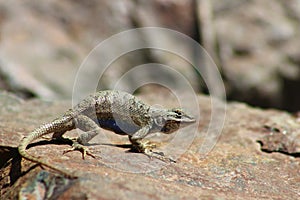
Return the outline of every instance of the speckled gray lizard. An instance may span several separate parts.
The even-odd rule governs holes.
[[[163,153],[153,151],[155,144],[143,139],[149,134],[156,132],[160,132],[168,134],[173,132],[187,125],[195,122],[195,118],[187,114],[180,109],[174,108],[175,109],[155,108],[144,103],[131,94],[125,92],[110,90],[100,91],[87,97],[72,109],[69,110],[62,116],[33,130],[29,135],[23,138],[18,147],[19,152],[22,157],[33,162],[35,162],[60,172],[67,176],[71,175],[58,167],[42,159],[33,156],[27,153],[26,149],[29,144],[36,139],[53,132],[52,138],[57,139],[63,139],[62,135],[67,131],[77,128],[84,131],[78,138],[72,140],[72,148],[63,153],[75,150],[81,150],[83,158],[87,155],[94,157],[85,145],[94,137],[99,133],[99,127],[110,130],[121,135],[128,135],[134,149],[151,157],[157,158],[164,161],[174,161],[164,156]]]

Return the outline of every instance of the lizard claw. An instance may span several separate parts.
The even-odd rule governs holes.
[[[50,141],[52,140],[52,137],[46,136],[41,136],[41,138],[45,140]]]
[[[154,143],[147,140],[146,141],[142,141],[138,143],[135,147],[139,152],[145,152],[145,150],[152,151],[152,149],[156,148],[157,145]]]
[[[169,162],[176,163],[176,161],[171,158],[165,156],[163,152],[156,152],[152,150],[157,147],[156,143],[151,142],[146,140],[147,141],[139,141],[136,145],[135,143],[134,147],[137,151],[142,153],[149,157],[150,159],[155,158],[165,162]]]
[[[162,161],[166,162],[170,163],[168,162],[176,163],[176,161],[171,158],[165,156],[163,152],[155,152],[150,149],[145,149],[143,153],[149,157],[152,158],[156,158]]]
[[[96,158],[96,156],[95,156],[90,152],[88,148],[76,142],[74,142],[71,149],[66,150],[62,153],[65,154],[69,152],[78,150],[82,152],[82,159],[85,159],[86,155],[88,155],[94,158]]]

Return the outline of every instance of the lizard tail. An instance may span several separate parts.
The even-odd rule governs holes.
[[[64,127],[66,123],[72,120],[74,118],[71,116],[64,116],[64,117],[54,120],[50,123],[42,125],[34,130],[27,136],[24,137],[21,141],[18,147],[19,154],[24,158],[28,160],[33,162],[38,163],[51,169],[59,172],[70,178],[74,178],[75,176],[70,174],[70,173],[64,171],[64,170],[52,165],[46,161],[31,155],[27,153],[26,149],[29,144],[36,139],[42,136],[53,132],[58,131],[63,127]]]

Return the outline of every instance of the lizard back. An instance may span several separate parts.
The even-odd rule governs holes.
[[[134,96],[126,92],[118,91],[107,90],[98,92],[90,96],[76,106],[73,110],[77,111],[81,114],[85,115],[92,119],[99,124],[100,127],[113,131],[118,134],[130,134],[134,133],[142,127],[148,124],[151,120],[149,113],[150,106],[144,103]]]

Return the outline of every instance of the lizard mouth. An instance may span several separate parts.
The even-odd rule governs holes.
[[[196,122],[196,119],[191,117],[188,117],[184,119],[183,122],[186,123],[192,123]]]

